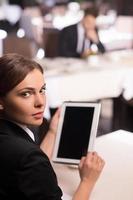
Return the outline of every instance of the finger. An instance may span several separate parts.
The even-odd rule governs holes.
[[[92,162],[96,160],[97,154],[96,152],[88,152],[87,157],[87,159],[92,161]]]
[[[80,161],[79,166],[80,170],[82,168],[83,164],[85,161],[86,157],[84,156],[83,156]]]
[[[61,108],[62,107],[58,107],[54,115],[54,116],[59,117],[60,116]]]
[[[91,164],[95,167],[99,169],[103,168],[105,162],[104,161],[98,154],[97,152],[92,152],[88,154],[88,162],[91,161]]]
[[[104,166],[105,164],[105,161],[102,159],[99,160],[99,166],[101,170]]]

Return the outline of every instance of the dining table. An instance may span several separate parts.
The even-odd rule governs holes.
[[[105,160],[105,165],[101,174],[98,180],[95,185],[91,195],[91,200],[133,200],[133,188],[132,190],[133,183],[133,153],[132,155],[133,149],[133,132],[129,132],[124,130],[116,130],[118,131],[111,132],[101,136],[96,137],[94,144],[94,150]],[[63,200],[67,200],[71,199],[80,181],[80,178],[78,170],[78,166],[58,163],[52,163],[57,176],[59,186],[61,187],[64,193],[64,197]]]

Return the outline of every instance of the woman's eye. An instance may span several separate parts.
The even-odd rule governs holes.
[[[40,91],[40,93],[45,94],[46,88],[42,88]]]
[[[26,97],[28,97],[32,94],[29,92],[25,92],[21,94],[23,95],[21,96]]]

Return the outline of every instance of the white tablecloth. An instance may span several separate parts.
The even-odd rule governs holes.
[[[119,51],[107,53],[103,55],[92,56],[85,60],[80,59],[68,58],[58,58],[50,59],[46,58],[39,61],[45,69],[45,75],[47,86],[48,100],[50,107],[56,107],[60,105],[64,101],[90,101],[104,98],[108,98],[117,97],[123,92],[124,98],[130,100],[133,96],[133,50],[127,50],[125,51]]]

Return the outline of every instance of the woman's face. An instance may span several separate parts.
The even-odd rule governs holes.
[[[45,84],[43,74],[37,69],[35,69],[29,73],[22,82],[21,82],[15,87],[3,98],[1,100],[3,107],[3,112],[5,117],[10,120],[26,125],[40,125],[42,122],[43,118],[43,114],[45,107],[46,102],[45,91]]]

